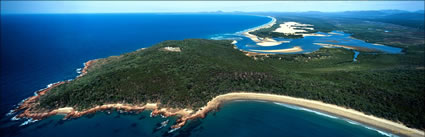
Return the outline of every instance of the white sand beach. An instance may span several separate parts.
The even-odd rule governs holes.
[[[256,43],[258,44],[256,45],[265,46],[274,46],[279,45],[283,43],[288,43],[291,41],[277,41],[271,38],[265,38],[260,41]]]
[[[357,49],[351,46],[342,45],[334,44],[319,43],[313,43],[313,44],[321,46],[327,48],[335,47],[339,47],[349,49],[353,49],[353,50]]]
[[[311,26],[313,25],[306,24],[302,24],[295,22],[284,22],[284,23],[279,25],[280,27],[273,31],[275,32],[287,34],[299,34],[304,32],[308,32],[306,30],[298,29],[298,28],[303,26],[304,27],[309,29],[311,29],[309,30],[314,29],[307,26]]]
[[[294,46],[296,47],[284,49],[268,50],[249,50],[251,51],[256,52],[260,52],[275,53],[287,53],[300,52],[304,50],[299,46]]]
[[[260,29],[267,28],[269,28],[276,24],[276,19],[273,17],[268,16],[270,17],[268,18],[272,18],[272,21],[264,25],[257,27],[253,29],[251,29],[245,32],[243,32],[243,35],[249,38],[253,41],[256,42],[257,45],[262,46],[274,46],[279,45],[283,43],[288,43],[291,41],[276,41],[275,39],[271,38],[260,38],[257,36],[249,33]]]
[[[284,23],[279,25],[280,27],[273,31],[275,32],[282,33],[288,35],[302,35],[303,37],[314,36],[318,36],[322,37],[325,36],[329,36],[327,35],[315,33],[306,33],[309,32],[305,30],[314,30],[313,25],[307,24],[301,24],[297,22],[284,22]]]
[[[404,125],[400,123],[380,118],[370,115],[365,114],[356,110],[325,103],[320,101],[310,100],[281,95],[270,94],[262,93],[234,92],[236,93],[229,93],[220,95],[209,101],[205,107],[194,114],[190,117],[203,117],[206,113],[219,107],[221,103],[228,101],[239,100],[258,100],[276,102],[290,104],[308,108],[321,111],[327,113],[350,119],[356,121],[394,133],[408,136],[419,137],[423,137],[425,132],[417,129],[408,128]]]

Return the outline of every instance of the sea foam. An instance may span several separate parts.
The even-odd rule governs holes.
[[[21,119],[22,118],[17,118],[17,116],[15,116],[11,118],[12,121],[16,121]]]
[[[272,102],[275,104],[289,108],[297,110],[299,110],[311,112],[319,115],[324,116],[335,119],[340,119],[345,121],[349,123],[354,125],[358,125],[377,132],[383,135],[390,137],[397,137],[399,136],[386,132],[382,131],[372,127],[356,122],[348,119],[336,117],[337,116],[333,116],[320,112],[309,109],[296,106],[282,103]]]
[[[169,129],[168,133],[171,133],[181,128],[175,128],[170,130]]]
[[[20,126],[24,126],[29,124],[32,123],[36,122],[39,120],[34,120],[31,118],[30,118],[21,124],[20,125]]]
[[[289,108],[297,110],[300,110],[310,112],[323,116],[328,117],[334,119],[338,119],[338,117],[330,115],[317,111],[316,111],[309,109],[305,108],[292,105],[280,103],[274,102],[274,104],[275,104]]]
[[[13,108],[12,110],[8,110],[10,111],[6,114],[6,116],[10,116],[14,114],[15,114],[15,110]]]
[[[399,136],[390,133],[379,130],[375,128],[374,128],[361,124],[362,126],[370,130],[373,130],[383,135],[390,137],[397,137]]]
[[[77,68],[76,71],[76,73],[81,74],[82,72],[81,73],[82,69],[83,68]]]

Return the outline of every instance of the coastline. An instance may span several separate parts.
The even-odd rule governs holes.
[[[337,105],[329,104],[319,101],[305,99],[292,97],[288,96],[271,94],[262,93],[240,92],[234,92],[217,96],[207,103],[208,104],[195,113],[189,116],[180,118],[177,122],[178,123],[172,127],[175,128],[180,128],[185,124],[187,120],[198,118],[204,118],[207,113],[218,108],[223,103],[236,100],[257,100],[275,102],[293,105],[320,111],[325,112],[337,116],[345,118],[381,129],[385,130],[387,132],[398,135],[419,137],[424,136],[424,132],[420,130],[407,127],[403,124],[380,118],[370,115],[365,114],[361,112],[351,109],[338,106]]]
[[[72,81],[73,80],[70,80],[66,81],[61,81],[54,83],[50,84],[45,88],[35,92],[35,95],[23,100],[19,105],[18,103],[18,107],[10,111],[8,115],[11,115],[18,112],[22,110],[25,110],[11,119],[30,118],[36,120],[40,120],[56,114],[64,114],[68,113],[70,109],[68,108],[61,108],[47,112],[37,113],[33,113],[31,112],[38,99],[47,92],[56,87],[65,83]],[[93,59],[95,60],[90,60],[84,63],[84,67],[81,71],[80,75],[76,76],[76,79],[80,78],[88,73],[88,69],[96,62],[99,60],[98,59]]]
[[[407,127],[403,124],[380,118],[351,109],[319,101],[274,94],[246,92],[232,92],[217,96],[211,100],[203,107],[202,107],[196,112],[190,109],[174,108],[159,108],[157,103],[147,103],[143,105],[121,104],[120,103],[114,104],[106,104],[81,111],[77,111],[70,107],[59,108],[49,112],[35,113],[31,113],[29,108],[19,115],[18,118],[23,118],[21,117],[30,118],[36,120],[40,120],[53,115],[65,115],[63,119],[77,118],[85,115],[94,113],[99,111],[115,109],[119,110],[123,110],[127,112],[131,111],[139,113],[145,110],[152,110],[151,116],[155,116],[160,115],[164,117],[175,116],[179,116],[175,125],[171,126],[171,132],[182,127],[190,120],[198,118],[205,118],[210,111],[216,110],[224,103],[239,100],[256,100],[280,103],[288,104],[324,112],[336,116],[345,118],[381,129],[387,132],[398,135],[418,137],[424,136],[424,132],[420,130]],[[34,103],[33,101],[28,103]],[[51,86],[52,88],[56,86]]]
[[[355,50],[365,52],[381,52],[381,51],[374,49],[364,47],[354,46],[343,45],[333,44],[318,43],[314,43],[312,44],[318,45],[322,47],[329,48],[333,47],[342,48]]]
[[[247,32],[251,32],[264,28],[268,28],[274,25],[276,22],[277,21],[276,18],[275,18],[271,16],[266,16],[267,17],[273,20],[271,20],[271,21],[265,24],[255,27],[240,31],[241,32],[237,32],[237,33],[241,33],[242,34]],[[263,17],[264,17],[264,16],[260,16]]]
[[[289,43],[289,41],[277,41],[272,38],[260,38],[257,36],[249,33],[255,31],[256,31],[260,29],[269,28],[276,24],[276,18],[269,16],[266,17],[273,19],[271,21],[265,24],[261,25],[260,26],[245,30],[239,33],[241,33],[246,37],[250,39],[256,43],[257,45],[262,46],[266,46],[264,47],[270,46],[274,46],[279,45],[283,43]]]
[[[189,109],[167,108],[163,108],[159,109],[157,103],[147,103],[144,105],[120,104],[107,104],[95,107],[82,111],[76,111],[71,107],[58,108],[49,112],[39,113],[29,113],[32,110],[27,107],[19,108],[21,110],[27,108],[24,112],[17,116],[20,117],[26,117],[36,119],[42,119],[52,115],[63,114],[65,119],[70,118],[77,118],[81,116],[97,112],[98,111],[114,109],[129,111],[136,111],[138,112],[146,110],[152,110],[152,116],[161,115],[166,117],[178,115],[182,117],[177,120],[177,125],[172,126],[173,129],[177,129],[185,125],[188,119],[189,120],[197,118],[204,118],[207,114],[207,113],[220,107],[221,103],[237,100],[260,100],[290,104],[322,111],[350,119],[390,131],[398,131],[398,134],[409,136],[424,136],[423,131],[415,129],[409,128],[401,124],[391,121],[364,114],[364,113],[354,110],[341,107],[338,106],[317,101],[271,94],[254,93],[242,92],[238,92],[234,93],[229,93],[217,96],[207,103],[208,104],[200,109],[200,110],[193,113],[194,111]],[[53,88],[67,82],[68,81],[62,81],[53,84],[47,88],[37,91],[37,95],[30,97],[22,103],[25,104],[35,103],[34,101]],[[91,65],[97,61],[95,59],[84,63],[84,69],[80,72],[83,72],[77,78],[84,76]],[[265,24],[248,31],[251,32],[268,26],[269,25]],[[29,116],[24,114],[28,111]],[[349,111],[347,115],[345,110]],[[22,105],[18,106],[22,107]]]

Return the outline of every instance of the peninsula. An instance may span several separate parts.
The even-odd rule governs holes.
[[[396,134],[411,136],[423,136],[423,131],[407,127],[423,129],[420,107],[407,105],[402,109],[397,106],[406,103],[419,103],[423,100],[397,96],[392,95],[394,87],[390,86],[384,86],[380,81],[391,82],[394,78],[401,77],[400,72],[391,70],[363,71],[350,72],[336,70],[331,73],[321,71],[320,69],[333,69],[337,63],[350,61],[353,53],[346,49],[334,49],[324,48],[310,54],[280,55],[269,55],[265,54],[249,55],[245,52],[235,49],[231,40],[218,40],[188,39],[179,41],[165,41],[148,48],[117,56],[93,60],[86,63],[81,75],[71,81],[60,82],[38,92],[37,96],[32,97],[23,102],[15,111],[24,110],[16,117],[23,118],[42,119],[52,115],[65,114],[65,118],[75,118],[101,110],[116,109],[140,112],[144,110],[152,110],[153,115],[173,116],[177,115],[181,117],[172,128],[181,128],[189,119],[202,118],[209,112],[219,107],[222,102],[242,99],[281,102],[319,110],[351,119],[387,130]],[[416,79],[423,79],[423,70],[407,70],[409,76],[412,80],[407,79],[397,84],[418,84]],[[399,87],[395,90],[402,90],[419,96],[421,87]],[[312,65],[318,70],[302,70]],[[343,77],[352,73],[356,73],[349,78]],[[377,77],[374,75],[381,75],[385,73],[385,77]],[[399,121],[403,123],[393,122],[388,120]],[[353,65],[347,62],[346,66]],[[368,78],[368,82],[363,81]],[[380,96],[375,98],[370,96]]]

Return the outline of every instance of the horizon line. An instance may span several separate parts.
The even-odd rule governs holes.
[[[412,11],[396,9],[383,9],[381,10],[357,10],[337,11],[317,11],[313,10],[309,11],[223,11],[219,10],[215,11],[195,11],[191,12],[187,11],[177,11],[173,12],[167,11],[163,12],[159,11],[152,11],[128,12],[78,12],[55,12],[57,13],[51,12],[10,12],[8,13],[0,12],[1,15],[8,14],[139,14],[148,13],[153,14],[151,13],[166,14],[171,14],[176,13],[180,14],[185,13],[215,13],[219,14],[234,13],[306,13],[311,12],[328,13],[332,13],[351,12],[374,11],[402,11],[406,12],[415,13],[421,11],[425,11],[423,10],[418,10]]]

